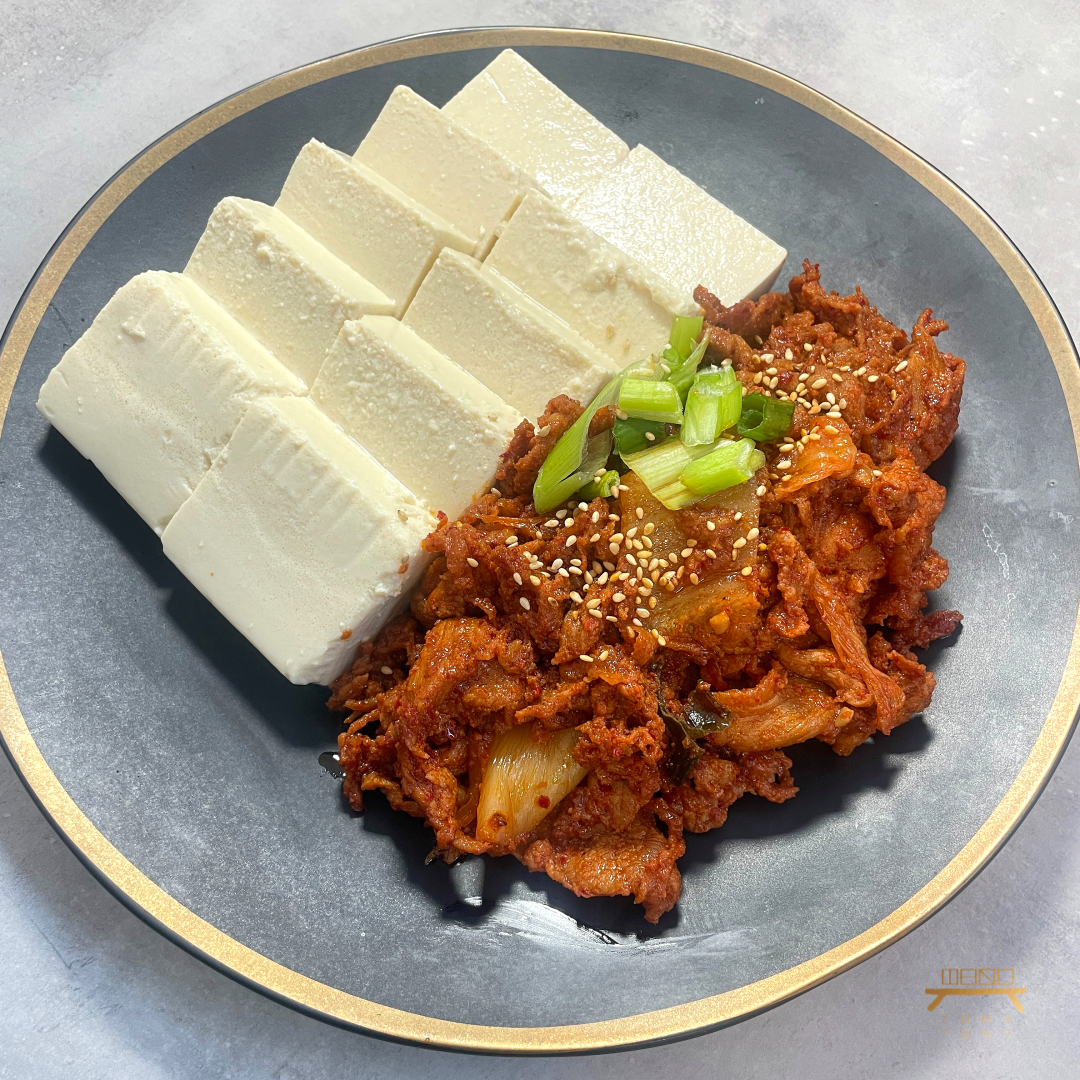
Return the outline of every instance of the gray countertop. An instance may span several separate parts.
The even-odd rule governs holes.
[[[707,45],[764,63],[811,85],[893,134],[962,185],[1008,232],[1043,279],[1075,334],[1080,323],[1080,7],[1070,2],[880,2],[653,0],[528,3],[426,0],[410,3],[276,0],[4,0],[0,56],[0,311],[6,318],[36,267],[67,222],[111,174],[158,136],[223,96],[296,65],[386,38],[463,25],[564,25],[643,33]],[[731,1028],[669,1046],[588,1058],[530,1059],[476,1058],[403,1046],[337,1029],[295,1013],[217,974],[145,926],[92,878],[47,825],[4,759],[0,771],[0,1077],[370,1077],[639,1076],[693,1072],[713,1076],[1020,1078],[1069,1075],[1068,1062],[1080,1059],[1080,987],[1072,969],[1078,950],[1080,879],[1080,751],[1068,751],[1041,799],[997,858],[946,908],[890,949],[797,999]],[[942,968],[1011,967],[1026,991],[1022,1015],[1004,998],[972,999],[969,1014],[948,1000],[931,1014],[924,988],[937,984]]]

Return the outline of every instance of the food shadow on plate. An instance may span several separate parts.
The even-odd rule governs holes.
[[[285,744],[320,749],[335,746],[341,722],[325,709],[327,689],[315,685],[298,686],[286,681],[238,631],[209,603],[164,554],[160,540],[88,459],[84,458],[58,431],[50,427],[38,454],[42,464],[78,502],[81,508],[116,539],[158,589],[169,591],[164,610],[191,643]]]

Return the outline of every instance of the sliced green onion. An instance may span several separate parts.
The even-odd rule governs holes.
[[[695,378],[698,367],[706,351],[709,339],[708,335],[704,335],[701,340],[682,363],[666,376],[667,381],[676,387],[680,397],[684,402]]]
[[[742,400],[742,414],[738,422],[737,431],[739,435],[761,442],[774,440],[786,434],[790,428],[795,407],[793,402],[780,400],[759,394],[750,394]]]
[[[615,470],[608,470],[599,479],[590,482],[577,493],[581,500],[588,501],[598,497],[611,498],[616,493],[620,480],[620,474]]]
[[[613,431],[616,452],[623,457],[647,449],[650,445],[663,439],[666,435],[665,424],[661,422],[641,419],[616,420]],[[651,434],[653,439],[647,438]]]
[[[725,368],[720,371],[710,371],[697,374],[687,397],[683,424],[680,433],[680,439],[687,446],[712,444],[719,434],[739,421],[742,408],[742,388],[732,368]]]
[[[578,419],[559,439],[540,468],[533,489],[533,502],[537,513],[544,513],[555,508],[591,480],[598,470],[606,464],[607,455],[590,471],[586,471],[584,461],[589,445],[588,431],[593,418],[600,408],[615,405],[618,399],[622,378],[621,374],[609,381]]]
[[[679,479],[683,472],[695,459],[711,452],[716,444],[687,448],[680,440],[672,438],[649,449],[623,457],[625,462],[640,478],[653,495],[664,505],[670,509],[679,509],[692,503],[700,497],[689,490]]]
[[[633,418],[678,424],[682,422],[683,415],[679,393],[671,383],[666,381],[660,382],[636,378],[625,378],[622,382],[618,400],[618,409]]]
[[[680,360],[685,360],[694,350],[695,344],[702,335],[703,325],[703,316],[674,316],[669,338],[669,344],[675,351]]]
[[[724,442],[707,454],[698,458],[687,465],[680,477],[682,484],[698,499],[738,485],[752,478],[755,472],[765,464],[765,457],[750,438],[745,438],[738,441]]]

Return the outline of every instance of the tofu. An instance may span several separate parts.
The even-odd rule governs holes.
[[[311,390],[312,400],[433,511],[443,511],[453,520],[491,483],[501,456],[506,450],[523,415],[396,319],[368,315],[358,322],[345,323]]]
[[[396,306],[390,298],[310,236],[279,209],[251,200],[229,197],[219,202],[184,271],[296,375],[310,385],[343,323],[368,314],[391,314]]]
[[[588,185],[628,157],[628,145],[515,52],[507,48],[443,107],[444,113],[487,142],[521,170],[532,175],[547,194],[563,206],[573,201]]]
[[[291,682],[327,684],[348,668],[359,642],[370,639],[405,602],[428,562],[419,545],[436,522],[411,493],[306,398],[260,398],[249,407],[231,439],[195,491],[170,521],[162,536],[165,553],[212,604]]]
[[[191,280],[180,274],[152,271],[137,276],[119,290],[50,373],[39,393],[37,408],[83,456],[88,457],[145,522],[159,535],[178,509],[192,493],[240,421],[245,407],[261,396],[306,394],[306,384],[278,361]]]
[[[537,185],[534,179],[509,162],[492,147],[409,88],[397,86],[354,155],[354,160],[368,167],[449,222],[473,240],[474,254],[481,258],[490,247],[502,222],[512,214],[526,190]]]
[[[622,366],[662,350],[668,341],[674,315],[700,314],[700,309],[691,296],[676,289],[581,223],[535,189],[526,196],[484,262],[486,266],[497,271]]]
[[[756,298],[773,284],[788,252],[642,145],[637,145],[620,165],[589,186],[570,207],[570,212],[582,222],[678,288],[691,294],[699,283],[729,306],[747,298]]]
[[[399,319],[440,250],[447,246],[471,253],[476,242],[363,164],[313,139],[301,151],[290,171],[276,204],[288,217],[390,298],[394,306],[392,314]]]
[[[535,420],[542,413],[551,398],[564,393],[587,403],[618,370],[620,366],[491,268],[450,249],[443,250],[406,312],[404,323],[525,416]]]

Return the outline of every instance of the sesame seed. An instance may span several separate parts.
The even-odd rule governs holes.
[[[870,383],[876,383],[879,379],[879,375],[875,374],[872,374],[867,377],[867,381]]]
[[[826,414],[830,419],[841,419],[842,417],[838,407],[834,407],[830,412]]]
[[[604,649],[599,655],[598,660],[603,661],[607,659],[609,655],[609,650]]]
[[[803,349],[808,353],[813,351],[813,345],[809,343],[804,343]]]
[[[759,498],[764,496],[766,493],[766,486],[763,484],[756,489],[756,493]]]
[[[763,377],[762,373],[760,371],[755,373],[753,377],[753,381],[754,385],[760,385],[762,381]]]
[[[882,470],[874,469],[871,474],[875,477],[879,477],[883,475]]]
[[[388,666],[383,665],[380,670],[382,674],[387,675],[393,675],[392,669]]]
[[[541,578],[534,574],[529,577],[530,583],[534,586],[539,586],[541,583]]]
[[[836,400],[835,396],[831,391],[826,396],[826,400],[831,404],[835,404]]]
[[[705,553],[708,558],[713,559],[717,558],[715,551],[710,548],[705,550]]]
[[[791,349],[787,349],[785,352],[785,359],[789,361],[793,360],[793,354]]]
[[[572,591],[570,594],[570,597],[574,602],[579,604],[583,602],[582,596],[576,591]]]
[[[660,575],[660,569],[653,569],[651,572],[650,577],[653,582],[657,581]]]
[[[501,491],[497,487],[493,487],[489,490],[491,494],[497,496],[501,496]]]
[[[526,611],[531,610],[531,606],[529,600],[525,597],[520,597],[519,602],[520,606]]]
[[[519,572],[515,572],[513,576],[515,583],[519,585],[519,586],[523,584],[522,578]]]
[[[655,434],[650,431],[646,431],[644,434],[647,441],[651,442],[655,441],[656,437]]]
[[[773,361],[775,357],[773,353],[769,352],[764,352],[766,353],[762,353],[760,359],[768,363]]]
[[[745,546],[747,542],[745,538],[740,537],[733,542],[733,548],[737,550]]]
[[[902,372],[908,365],[908,360],[904,360],[898,363],[894,369],[896,373]]]
[[[621,603],[626,599],[625,595],[621,592],[617,592],[612,595],[612,601],[616,603]]]
[[[765,370],[765,374],[771,376],[778,374],[778,369],[775,367],[769,367]]]
[[[570,575],[569,571],[564,568],[560,568],[557,572],[559,576],[569,580]]]
[[[584,662],[591,663],[593,662],[593,657],[588,654],[579,654],[579,659]]]
[[[561,522],[566,518],[568,511],[564,508],[556,512],[554,516]]]
[[[602,601],[600,598],[593,598],[586,602],[586,607],[591,610],[601,605]]]
[[[784,453],[792,451],[794,449],[794,445],[791,441],[787,441],[779,447],[780,452]]]
[[[744,566],[740,572],[744,576],[749,576],[752,572],[752,567],[748,565],[749,566]]]
[[[776,464],[775,468],[779,471],[785,471],[791,468],[792,464],[790,460],[786,459],[781,459]]]
[[[478,562],[475,558],[469,557],[466,559],[468,566],[475,568],[479,566]]]
[[[553,570],[559,570],[563,565],[563,558],[557,558],[551,563],[550,568]]]
[[[635,510],[635,515],[639,521],[644,518],[644,511],[642,507],[638,506]]]
[[[641,628],[643,625],[639,619],[635,618],[631,620],[634,626]]]
[[[613,615],[609,615],[605,617],[606,621],[614,623],[618,623],[618,618]]]
[[[688,547],[682,550],[681,555],[682,558],[688,558],[692,553],[692,549]]]
[[[638,531],[636,525],[628,530],[625,535],[627,539],[633,539],[636,535]]]
[[[575,545],[577,541],[577,535],[571,534],[565,539],[565,546],[569,548]]]
[[[842,383],[843,379],[841,374],[834,372],[832,376],[833,381],[838,383]]]
[[[774,376],[769,383],[769,387],[774,390],[777,388],[779,380],[779,376]]]
[[[582,576],[582,570],[577,566],[571,565],[568,570],[568,573],[578,576]]]
[[[591,516],[591,522],[595,524],[599,521],[600,515],[599,511],[594,511]]]
[[[690,573],[689,578],[691,584],[696,585],[699,583],[699,579],[697,573]]]
[[[834,435],[839,433],[839,430],[835,426],[831,424],[826,424],[823,429],[826,434]]]
[[[628,553],[625,557],[630,563],[631,565],[636,567],[638,564],[636,559],[634,555]]]
[[[560,524],[557,519],[550,519],[544,523],[544,528],[557,528]]]
[[[544,425],[543,427],[537,428],[535,432],[536,436],[543,438],[550,434],[551,426],[549,425]]]
[[[756,527],[749,529],[747,536],[747,540],[752,541],[757,539],[760,534],[760,530]]]
[[[590,505],[586,502],[582,501],[578,503],[577,508],[578,510],[587,511]]]
[[[628,414],[621,410],[617,409],[616,414],[617,418],[624,421],[628,419]]]
[[[808,434],[807,439],[811,441],[820,441],[821,437],[821,433],[816,430]]]
[[[761,551],[766,551],[767,549],[767,544],[763,543],[759,543],[758,546],[758,550]]]
[[[637,616],[642,619],[646,619],[650,617],[651,614],[647,608],[641,607],[637,607],[636,612]]]
[[[608,548],[611,554],[618,557],[620,550],[620,544],[613,540],[609,543]]]
[[[656,596],[650,596],[648,600],[648,605],[650,609],[655,609],[658,602]]]
[[[512,547],[517,545],[519,541],[517,537],[512,535],[512,536],[507,537],[505,543],[507,547]]]
[[[666,638],[658,633],[657,635],[657,641],[660,646],[666,646]]]
[[[600,539],[600,533],[594,533],[589,539],[589,543],[597,543]]]
[[[686,541],[687,548],[692,548],[696,547],[698,543],[696,539],[692,538]]]
[[[610,572],[614,572],[616,568],[615,564],[606,561],[602,564],[605,570]]]
[[[717,525],[712,520],[706,521],[706,527],[708,531],[715,531]]]

